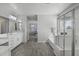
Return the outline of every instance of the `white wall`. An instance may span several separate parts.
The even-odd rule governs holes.
[[[57,26],[56,28],[57,24],[56,22],[57,22],[56,16],[48,15],[39,15],[38,18],[38,42],[45,42],[48,38],[49,34],[50,36],[51,31],[51,27],[53,27],[55,31],[56,33],[56,30]]]
[[[22,15],[22,25],[23,37],[23,41],[24,43],[27,42],[27,19],[25,15]]]

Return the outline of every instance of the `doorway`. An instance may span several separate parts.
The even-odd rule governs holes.
[[[32,15],[34,16],[27,16],[27,30],[28,28],[27,32],[29,33],[27,33],[28,37],[28,41],[32,41],[37,42],[38,38],[37,25],[37,15]]]

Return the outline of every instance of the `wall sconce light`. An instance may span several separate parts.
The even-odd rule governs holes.
[[[14,20],[16,20],[16,17],[12,15],[9,15],[9,19]]]

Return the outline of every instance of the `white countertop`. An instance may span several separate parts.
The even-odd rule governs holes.
[[[8,34],[0,34],[0,39],[7,38],[8,38]]]

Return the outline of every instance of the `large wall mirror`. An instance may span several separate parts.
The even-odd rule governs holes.
[[[9,19],[4,17],[0,16],[0,34],[8,33],[9,31]]]

